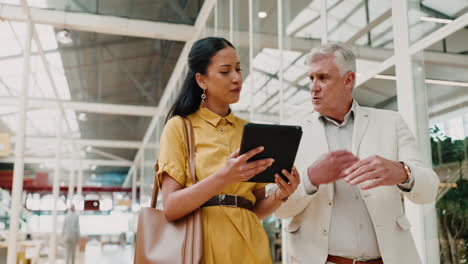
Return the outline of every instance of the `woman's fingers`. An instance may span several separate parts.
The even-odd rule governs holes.
[[[270,165],[266,164],[268,165],[263,165],[254,167],[248,170],[244,170],[241,174],[242,181],[245,181],[262,172],[267,169]]]
[[[237,158],[239,155],[240,149],[239,148],[232,153],[231,154],[228,159]]]
[[[292,167],[292,172],[295,179],[298,185],[300,182],[300,177],[298,172],[295,166]]]
[[[275,182],[281,190],[286,191],[287,187],[288,189],[288,184],[277,174],[275,174]]]
[[[263,151],[264,149],[264,147],[262,146],[260,146],[245,153],[240,156],[241,160],[244,162],[246,162],[251,158],[257,154]]]
[[[274,161],[274,159],[270,159],[265,159],[249,162],[242,166],[242,169],[245,170],[249,170],[257,167],[266,166],[268,167],[272,165]]]

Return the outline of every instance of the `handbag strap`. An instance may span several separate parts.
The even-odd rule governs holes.
[[[195,184],[197,181],[195,167],[195,146],[193,128],[190,120],[185,117],[177,116],[183,123],[183,127],[186,149],[188,157],[188,161],[189,171],[192,179],[192,183]],[[159,189],[160,188],[159,183],[157,177],[157,173],[159,169],[158,161],[154,166],[155,172],[155,177],[153,190],[152,194],[151,205],[152,208],[156,208],[157,201]]]

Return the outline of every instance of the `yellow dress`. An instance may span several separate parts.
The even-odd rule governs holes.
[[[204,258],[205,264],[257,264],[266,264],[271,263],[271,258],[267,236],[257,216],[250,210],[234,207],[211,206],[202,208],[202,212],[204,240]],[[230,154],[240,147],[243,128],[246,121],[235,116],[232,112],[227,117],[222,117],[212,112],[208,108],[201,107],[198,111],[188,116],[193,126],[195,138],[196,172],[198,181],[202,180],[223,168]],[[192,182],[189,176],[182,121],[172,118],[167,123],[161,136],[158,160],[159,165],[158,178],[160,182],[164,171],[183,186],[190,186]],[[264,183],[236,183],[228,186],[220,193],[241,196],[255,203],[256,199],[252,191],[266,187]]]

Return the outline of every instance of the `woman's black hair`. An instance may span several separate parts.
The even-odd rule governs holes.
[[[228,40],[218,37],[209,37],[198,40],[194,43],[188,55],[188,72],[180,92],[175,102],[171,108],[166,118],[166,122],[172,117],[177,115],[185,117],[197,111],[201,103],[201,96],[203,91],[196,81],[195,77],[197,73],[206,74],[206,71],[211,62],[211,58],[219,51],[227,47],[235,48]]]

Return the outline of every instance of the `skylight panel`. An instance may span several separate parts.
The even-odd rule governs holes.
[[[50,7],[47,3],[47,1],[45,0],[28,0],[28,4],[30,7],[41,8],[46,8]],[[53,2],[60,2],[58,1],[51,1]],[[53,6],[55,6],[55,3],[54,4]]]
[[[9,77],[13,75],[16,76],[21,76],[22,72],[22,68],[23,60],[22,58],[17,58],[15,59],[10,59],[0,60],[0,70],[2,79],[6,78],[4,77]],[[21,65],[21,67],[18,66]]]
[[[465,8],[468,7],[468,2],[466,1],[454,0],[446,0],[442,1],[438,0],[424,0],[422,4],[429,7],[433,9],[441,12],[449,16],[454,16],[459,12]]]
[[[5,4],[9,4],[18,5],[22,4],[20,2],[20,0],[0,0],[0,3]]]
[[[32,126],[36,127],[41,135],[55,136],[57,129],[56,121],[57,111],[48,109],[36,109],[38,110],[33,110],[28,112],[27,116],[29,121],[30,121]]]
[[[290,81],[290,82],[294,82],[303,75],[307,72],[306,68],[305,66],[291,65],[284,73],[284,79]]]
[[[313,21],[318,19],[320,15],[320,11],[314,9],[310,7],[308,7],[302,10],[292,21],[290,22],[286,28],[286,35],[291,36],[291,34],[297,31],[305,24],[307,24]]]
[[[0,32],[2,32],[2,34],[0,37],[1,48],[0,51],[0,57],[2,57],[12,55],[21,54],[21,50],[18,46],[18,43],[14,36],[10,26],[8,22],[4,21],[0,23]]]
[[[259,69],[266,72],[271,74],[275,74],[278,71],[279,67],[279,62],[278,58],[272,57],[271,55],[264,52],[261,52],[254,58],[253,63],[254,68]]]
[[[1,121],[1,116],[9,115],[17,113],[19,110],[17,106],[8,106],[3,105],[5,106],[0,106],[0,119]]]
[[[8,88],[9,94],[10,92],[12,96],[19,96],[19,92],[21,85],[21,81],[20,76],[15,76],[9,75],[7,76],[2,76],[2,81],[4,86],[5,84]]]
[[[36,24],[35,27],[36,27],[36,31],[39,37],[43,50],[47,51],[48,50],[54,50],[58,49],[58,45],[56,39],[54,29],[54,27],[48,25],[44,25]]]

